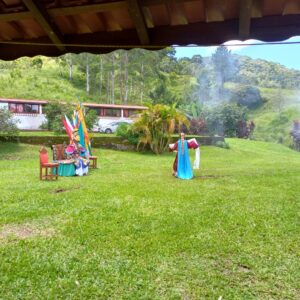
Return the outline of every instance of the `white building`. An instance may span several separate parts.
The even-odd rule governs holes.
[[[0,108],[6,108],[13,113],[13,118],[18,121],[17,125],[19,129],[24,130],[39,130],[41,125],[46,121],[46,119],[43,113],[43,106],[47,104],[47,101],[34,100],[14,99],[8,99],[0,98]]]
[[[40,130],[40,126],[46,121],[45,115],[43,113],[43,108],[47,105],[48,101],[44,100],[34,100],[16,99],[12,99],[0,98],[0,108],[3,107],[8,109],[12,113],[15,120],[19,120],[17,125],[20,130]],[[98,130],[99,127],[104,126],[112,122],[121,120],[128,121],[132,120],[138,113],[147,108],[143,106],[127,105],[98,104],[95,103],[83,103],[84,106],[90,109],[96,110],[99,117],[98,124],[94,128],[94,130]]]

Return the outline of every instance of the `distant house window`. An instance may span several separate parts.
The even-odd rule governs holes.
[[[124,109],[123,112],[123,116],[126,117],[133,117],[139,113],[139,112],[138,110],[130,109]]]
[[[102,108],[100,112],[100,116],[117,117],[121,117],[121,109],[107,108]]]
[[[12,103],[10,103],[9,106],[9,111],[13,113],[16,113],[17,111],[17,105]]]
[[[23,104],[9,103],[9,110],[13,113],[21,113],[38,114],[39,112],[39,105],[35,104]]]
[[[25,113],[38,113],[39,111],[39,106],[35,104],[26,104],[25,103],[24,108]]]

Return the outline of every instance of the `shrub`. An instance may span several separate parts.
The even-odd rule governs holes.
[[[65,130],[62,121],[62,117],[63,119],[65,115],[72,115],[74,107],[72,107],[72,105],[63,104],[61,103],[51,102],[44,108],[44,112],[47,119],[47,122],[41,126],[44,130],[46,126],[47,130],[56,132],[57,133],[63,133]]]
[[[208,129],[211,134],[224,135],[230,137],[236,136],[236,130],[238,122],[247,120],[247,116],[246,112],[247,112],[245,108],[237,105],[238,104],[221,104],[211,108],[207,108],[203,110],[202,117],[205,121]]]
[[[188,131],[191,134],[199,135],[204,134],[206,134],[208,130],[206,126],[205,120],[203,119],[192,119],[190,122],[190,127]]]
[[[139,140],[139,135],[133,131],[132,126],[129,124],[127,124],[123,123],[118,126],[116,133],[116,135],[124,139],[128,140],[129,143],[135,145],[137,145]]]
[[[90,109],[88,110],[87,111],[85,117],[85,121],[87,129],[90,130],[91,130],[98,121],[98,116],[96,110]]]
[[[253,121],[249,121],[241,120],[242,121],[238,121],[236,126],[236,136],[239,138],[252,138],[253,133],[255,126],[254,122]]]
[[[2,134],[13,135],[18,134],[19,131],[17,127],[17,122],[19,121],[14,120],[13,117],[12,113],[7,109],[5,108],[0,108],[0,133]]]
[[[230,149],[230,145],[226,142],[224,141],[217,141],[216,144],[216,146],[222,148],[226,149]]]
[[[255,87],[251,86],[241,86],[239,87],[233,91],[233,94],[231,100],[236,103],[240,105],[245,106],[248,108],[255,108],[261,105],[263,102],[259,89]]]

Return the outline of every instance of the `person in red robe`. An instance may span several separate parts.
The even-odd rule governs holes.
[[[175,176],[180,178],[182,177],[178,173],[178,154],[179,152],[183,154],[185,150],[184,151],[184,146],[185,144],[187,149],[199,149],[199,145],[198,144],[196,140],[197,139],[191,139],[187,141],[185,139],[185,134],[181,132],[180,139],[174,144],[170,144],[169,147],[169,151],[172,152],[176,152],[176,156],[173,165],[173,176]],[[194,163],[194,169],[199,169],[200,157],[200,151],[198,150],[196,154],[196,159]],[[188,164],[187,168],[190,168],[189,158],[187,158],[188,160],[187,164]],[[181,149],[177,149],[180,144]],[[191,179],[189,178],[181,178],[183,179]],[[186,154],[188,157],[188,152]],[[192,173],[192,171],[189,172]]]

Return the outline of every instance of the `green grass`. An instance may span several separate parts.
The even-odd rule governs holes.
[[[19,144],[0,144],[1,191],[0,230],[0,299],[217,299],[221,296],[225,299],[300,299],[300,217],[300,154],[280,145],[233,139],[228,141],[231,146],[229,150],[213,147],[202,147],[201,170],[195,172],[195,180],[183,181],[170,176],[174,155],[166,154],[162,156],[94,149],[99,158],[100,169],[91,171],[87,177],[60,178],[57,182],[41,182],[38,178],[38,147]]]

